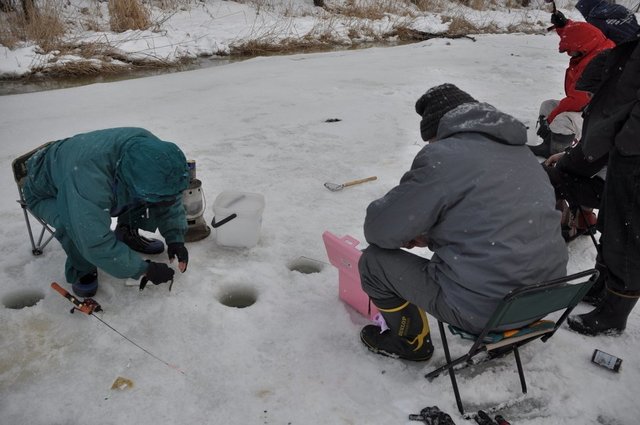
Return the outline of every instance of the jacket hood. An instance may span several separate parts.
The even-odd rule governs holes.
[[[622,5],[608,3],[606,0],[580,0],[576,5],[576,7],[585,19],[592,18],[605,20],[610,19],[623,19],[630,15],[630,11]]]
[[[580,12],[585,19],[588,17],[591,12],[597,5],[601,3],[605,3],[605,1],[603,0],[579,0],[576,5],[576,9]]]
[[[525,125],[513,117],[498,110],[490,104],[484,103],[468,103],[459,106],[445,114],[439,123],[436,140],[444,139],[458,133],[482,133],[487,135],[494,140],[500,143],[508,145],[525,145],[527,140],[526,129]]]
[[[595,50],[602,44],[606,43],[607,39],[601,31],[593,25],[583,22],[570,21],[563,27],[557,27],[556,30],[560,37],[559,48],[560,53],[576,51],[586,55]]]
[[[123,182],[130,197],[152,203],[166,201],[174,199],[188,187],[190,177],[187,162],[183,153],[174,143],[161,141],[156,139],[142,138],[136,138],[123,149],[122,155],[117,165],[117,176],[119,181]]]

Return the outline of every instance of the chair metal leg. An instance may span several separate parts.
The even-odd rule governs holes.
[[[456,366],[468,360],[469,355],[467,354],[457,359],[447,363],[425,375],[425,377],[430,381],[439,376],[443,371],[447,370],[451,367]]]
[[[519,376],[523,393],[527,393],[527,390],[525,378],[517,345],[514,345],[513,348],[514,358],[515,356]]]
[[[34,256],[38,256],[42,254],[45,246],[53,239],[54,235],[54,231],[48,224],[38,217],[31,213],[31,211],[26,207],[26,203],[22,200],[17,201],[22,207],[32,249],[32,253]],[[30,215],[41,224],[42,228],[38,237],[37,243],[33,232],[29,217]],[[43,242],[46,231],[50,233],[50,236]]]
[[[454,364],[452,363],[445,332],[443,323],[440,321],[438,321],[439,330],[441,335],[442,342],[445,355],[447,369],[448,369],[450,378],[454,392],[458,409],[461,415],[464,415],[464,409],[462,403],[455,376]],[[465,356],[458,360],[462,360]]]
[[[42,227],[38,240],[37,245],[40,250],[44,249],[44,248],[54,237],[55,231],[43,220],[36,216],[32,214],[33,217],[40,223]],[[49,233],[49,237],[43,242],[44,237],[47,232]]]

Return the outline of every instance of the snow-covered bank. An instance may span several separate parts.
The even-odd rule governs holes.
[[[0,45],[0,78],[18,77],[60,69],[71,63],[95,68],[94,73],[120,67],[129,68],[132,62],[172,63],[182,60],[201,56],[228,55],[233,48],[249,42],[267,45],[277,45],[288,40],[298,40],[308,44],[325,43],[350,46],[373,41],[394,42],[393,30],[404,28],[434,34],[446,32],[457,21],[463,19],[469,23],[472,34],[474,25],[479,31],[508,32],[523,30],[544,32],[549,20],[550,6],[541,3],[525,9],[512,9],[499,3],[484,10],[475,10],[456,3],[444,1],[434,6],[434,11],[421,11],[409,2],[395,12],[393,8],[375,18],[344,15],[339,10],[350,2],[338,0],[326,3],[332,5],[326,9],[314,7],[312,0],[258,1],[239,2],[216,0],[186,1],[179,7],[151,9],[151,21],[155,24],[149,29],[117,33],[110,30],[107,2],[87,2],[83,0],[73,0],[60,6],[59,11],[69,27],[64,39],[65,49],[46,51],[32,42],[20,43],[11,48]],[[574,8],[568,16],[579,15]],[[87,49],[93,53],[87,56]]]

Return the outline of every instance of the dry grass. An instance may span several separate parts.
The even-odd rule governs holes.
[[[339,45],[339,42],[333,39],[328,33],[318,38],[313,37],[291,38],[276,41],[267,39],[255,39],[235,44],[230,47],[232,56],[263,56],[314,52],[325,51],[334,48]]]
[[[331,12],[340,14],[344,16],[361,19],[378,20],[383,18],[388,15],[407,16],[412,14],[411,8],[406,0],[347,0],[344,5],[338,6],[327,7]]]
[[[452,17],[443,17],[443,22],[449,22],[448,33],[455,35],[475,33],[479,33],[480,31],[478,27],[475,24],[468,20],[462,15],[457,15]]]
[[[60,4],[54,1],[46,0],[39,5],[36,13],[32,8],[28,20],[23,11],[19,8],[13,12],[4,13],[0,14],[0,44],[10,48],[15,47],[18,43],[30,40],[35,42],[45,51],[49,51],[55,49],[65,32],[65,25],[61,17]]]
[[[144,30],[150,28],[151,24],[149,9],[138,0],[109,0],[108,7],[110,17],[109,21],[111,30],[115,32],[123,32],[129,30]]]
[[[182,66],[187,60],[169,64],[157,58],[141,59],[131,59],[122,54],[116,49],[107,43],[74,44],[68,44],[60,46],[60,52],[46,63],[42,63],[32,68],[31,76],[64,77],[77,77],[97,75],[111,75],[127,73],[133,70],[150,69],[157,69]],[[63,59],[67,55],[84,58],[80,60],[67,61]]]
[[[152,4],[162,10],[172,11],[181,10],[188,10],[191,4],[190,0],[154,0]]]
[[[430,11],[438,11],[442,10],[442,6],[440,1],[436,0],[410,0],[411,3],[415,5],[418,10],[423,12]]]

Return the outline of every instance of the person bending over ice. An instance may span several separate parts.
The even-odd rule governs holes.
[[[180,271],[187,271],[188,252],[184,245],[184,235],[188,226],[181,194],[189,185],[189,173],[186,157],[174,143],[162,141],[144,128],[113,128],[81,134],[51,143],[37,151],[27,162],[28,175],[23,190],[28,209],[55,228],[55,236],[67,254],[65,276],[77,296],[92,297],[98,289],[97,267],[118,278],[138,278],[143,275],[156,285],[173,279],[174,270],[166,264],[146,261],[132,250],[142,246],[136,238],[138,228],[152,231],[159,230],[168,245],[168,256],[172,261],[177,255]],[[118,217],[118,227],[115,233],[110,230],[112,217]],[[125,227],[136,231],[129,231],[123,240],[120,230]],[[161,245],[160,253],[165,249],[161,241],[150,241]]]

